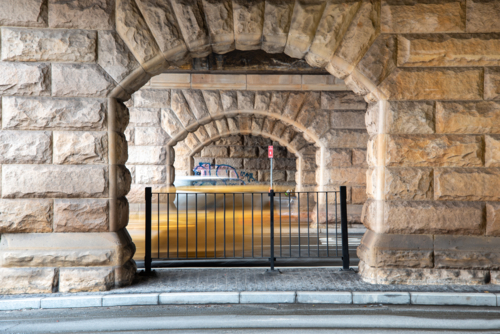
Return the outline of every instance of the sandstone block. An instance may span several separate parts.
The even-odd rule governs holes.
[[[106,268],[99,269],[89,268],[61,268],[59,275],[59,292],[65,293],[86,292],[106,291],[111,289],[115,285],[114,268]]]
[[[165,131],[160,127],[135,127],[135,145],[144,146],[154,146],[165,145],[168,141],[169,137]]]
[[[374,84],[378,85],[396,68],[397,50],[396,46],[399,45],[395,36],[391,35],[385,35],[385,34],[377,37],[357,66],[360,72]]]
[[[16,294],[37,293],[41,294],[52,293],[53,290],[57,285],[58,280],[57,275],[57,269],[53,268],[0,268],[0,278],[2,282],[2,286],[0,288],[0,293],[5,294]]]
[[[367,151],[365,150],[357,149],[353,149],[352,152],[352,164],[353,166],[357,166],[368,167],[367,160]]]
[[[483,165],[482,157],[483,145],[481,136],[440,135],[423,135],[419,136],[401,135],[389,135],[387,138],[387,148],[386,165],[391,166],[437,166],[468,167],[478,167]]]
[[[177,118],[181,123],[184,128],[189,129],[196,127],[197,120],[190,108],[181,90],[172,90],[171,97],[172,98],[171,103],[171,108]]]
[[[170,108],[170,90],[162,89],[142,89],[133,94],[133,98],[134,102],[134,106],[140,108]]]
[[[131,146],[128,153],[129,157],[127,163],[133,165],[160,165],[166,163],[166,152],[165,147],[161,146]]]
[[[4,129],[46,130],[106,130],[106,125],[107,104],[104,100],[94,99],[65,99],[43,98],[4,97],[2,100],[3,104],[3,114],[2,120]]]
[[[294,58],[302,59],[310,47],[315,34],[326,4],[325,2],[296,2],[294,6],[292,17],[284,53]]]
[[[497,19],[500,15],[500,4],[495,1],[491,1],[471,0],[466,2],[466,13],[467,11],[466,24],[467,32],[472,32],[476,33],[483,32],[500,32],[500,23]]]
[[[277,170],[295,170],[296,168],[296,159],[274,158],[273,161],[273,168]],[[308,160],[304,159],[303,162],[303,170],[314,170],[316,166],[315,164],[315,160],[312,159]]]
[[[229,157],[234,158],[256,158],[257,156],[257,151],[255,147],[241,146],[234,146],[230,147],[230,152]]]
[[[406,200],[433,200],[433,172],[431,168],[385,168],[385,198],[389,200],[399,199]]]
[[[143,64],[151,60],[156,56],[160,54],[160,50],[156,42],[135,1],[127,0],[116,0],[116,13],[115,17],[116,23],[116,30],[139,62]]]
[[[347,129],[366,129],[365,122],[365,112],[361,111],[341,111],[337,112],[331,112],[330,115],[331,124],[332,128]]]
[[[182,92],[186,101],[189,106],[189,108],[198,121],[199,119],[200,121],[210,119],[210,115],[206,106],[204,98],[202,92],[199,90],[183,90]]]
[[[47,3],[43,0],[9,0],[2,3],[2,8],[0,8],[0,26],[15,26],[38,27],[47,27]]]
[[[52,64],[52,95],[62,97],[106,97],[116,85],[113,79],[97,65],[63,64]]]
[[[436,235],[434,241],[435,268],[455,268],[478,269],[500,269],[500,253],[499,249],[500,243],[500,238],[494,237],[472,236]]]
[[[230,166],[237,169],[239,168],[243,168],[243,159],[241,158],[216,158],[215,160],[215,164],[218,165],[225,165]],[[206,159],[204,158],[199,158],[202,159]]]
[[[321,92],[321,109],[334,110],[341,110],[339,109],[348,110],[365,110],[367,105],[362,97],[352,92]]]
[[[414,235],[392,234],[379,234],[369,230],[364,234],[357,251],[358,257],[370,267],[383,268],[393,267],[412,268],[433,268],[433,235]]]
[[[337,49],[355,14],[359,8],[360,2],[354,2],[352,3],[327,3],[322,17],[319,21],[318,27],[314,35],[314,38],[311,46],[309,52],[306,57],[307,62],[312,66],[317,67],[325,67],[335,50]]]
[[[247,141],[249,136],[243,136],[236,135],[232,136],[229,136],[223,137],[214,142],[214,145],[218,146],[239,145],[243,145],[243,140]],[[255,145],[249,144],[245,144],[248,146],[253,146]],[[259,138],[263,138],[261,137],[256,137]]]
[[[130,108],[130,124],[136,126],[160,126],[160,109],[156,108]]]
[[[382,2],[381,17],[381,26],[382,32],[389,33],[425,33],[448,32],[465,32],[465,8],[460,1],[431,3],[416,3],[408,4],[388,0]]]
[[[223,108],[221,98],[219,91],[215,91],[203,90],[202,93],[204,97],[207,108],[209,112],[212,117],[216,116],[222,113],[223,112]]]
[[[487,100],[500,100],[500,69],[496,68],[485,68],[484,91],[484,98]]]
[[[54,143],[54,163],[59,164],[106,164],[108,161],[108,143],[107,132],[81,132],[67,131],[61,132],[57,131],[53,133]]]
[[[210,138],[205,127],[205,126],[201,125],[194,133],[200,143],[204,143],[208,141]],[[211,122],[210,124],[212,124]]]
[[[269,159],[244,159],[244,165],[245,169],[256,170],[270,169],[270,164]]]
[[[235,46],[234,39],[234,21],[231,1],[214,2],[205,0],[201,3],[203,3],[204,12],[207,18],[207,21],[211,23],[207,25],[210,36],[213,52],[221,54],[234,50]]]
[[[434,196],[435,200],[449,200],[472,201],[500,201],[500,193],[498,190],[500,186],[500,170],[497,168],[455,168],[451,169],[441,168],[435,170],[435,175],[434,182],[435,192]]]
[[[286,171],[273,171],[273,183],[276,182],[284,182],[286,179]],[[261,182],[269,182],[270,180],[270,171],[261,170],[259,171],[258,172],[258,181]]]
[[[193,150],[199,146],[201,144],[198,139],[194,134],[195,133],[188,133],[184,141],[185,144],[192,150]]]
[[[118,198],[125,197],[129,192],[131,188],[132,178],[130,171],[123,165],[115,165],[116,171],[116,197]]]
[[[330,130],[319,140],[322,142],[329,148],[366,148],[369,137],[366,130]]]
[[[136,275],[137,271],[137,266],[134,260],[132,260],[132,259],[128,261],[123,265],[115,268],[114,277],[115,275],[115,286],[118,287],[126,286],[131,285]]]
[[[334,54],[349,64],[354,65],[360,60],[373,42],[379,33],[380,9],[380,3],[376,2],[362,2],[359,9],[356,13],[339,46],[339,47]]]
[[[500,236],[500,205],[499,203],[495,203],[491,202],[493,203],[487,203],[486,206],[486,235],[489,236],[496,236],[496,237]]]
[[[359,266],[361,276],[364,281],[374,284],[399,284],[418,285],[422,284],[429,285],[477,285],[486,284],[489,271],[481,270],[468,270],[446,269],[428,269],[393,268],[385,269],[371,267],[362,261],[360,261]]]
[[[485,136],[485,166],[488,167],[500,167],[500,136]]]
[[[337,168],[329,169],[325,170],[324,180],[325,184],[330,184],[350,186],[360,186],[366,184],[366,168],[356,168],[353,167],[349,168]]]
[[[95,31],[71,30],[38,30],[18,28],[2,28],[2,42],[1,58],[3,61],[34,62],[94,62],[96,58],[97,35]]]
[[[288,75],[284,74],[278,75],[252,75],[248,74],[247,77],[247,89],[250,90],[300,90],[302,84],[300,75]],[[279,99],[283,98],[282,94],[278,95],[273,94],[270,109],[272,108],[277,101],[273,101],[273,99]]]
[[[282,53],[286,44],[292,16],[294,4],[293,2],[284,2],[266,1],[265,5],[264,20],[262,43],[262,50],[263,50],[269,53]]]
[[[361,204],[365,203],[367,199],[366,188],[367,187],[352,187],[351,192],[351,203],[354,204]]]
[[[449,234],[472,235],[480,235],[484,233],[485,216],[484,215],[484,204],[475,202],[456,202],[416,201],[384,201],[383,206],[384,212],[380,222],[377,218],[377,207],[381,202],[373,201],[369,201],[365,204],[362,221],[364,225],[371,230],[377,233],[402,234]]]
[[[53,218],[52,204],[52,200],[0,200],[0,233],[35,233],[52,232],[52,216]]]
[[[228,153],[228,148],[226,147],[212,146],[207,146],[202,149],[201,154],[202,157],[220,157],[225,158],[229,156]]]
[[[388,101],[386,104],[387,108],[384,110],[385,114],[385,124],[387,133],[394,134],[430,134],[434,133],[435,124],[434,107],[434,102],[416,102]],[[380,104],[372,104],[368,109],[366,115],[366,123],[369,134],[379,133],[380,111]]]
[[[51,84],[50,65],[41,63],[37,64],[14,63],[10,62],[0,62],[0,73],[3,73],[0,77],[0,95],[42,96],[47,96],[51,94]]]
[[[324,151],[324,162],[325,166],[338,167],[346,167],[351,166],[352,154],[351,150],[347,149],[328,149]],[[316,150],[316,164],[321,166],[321,150]]]
[[[255,50],[260,48],[262,37],[264,16],[265,2],[261,0],[248,1],[240,0],[233,0],[232,4],[233,6],[234,27],[235,45],[237,50]]]
[[[135,248],[127,231],[123,229],[118,232],[80,233],[43,233],[3,234],[0,244],[0,260],[3,267],[75,267],[98,266],[118,266],[127,262],[134,254]]]
[[[7,130],[3,131],[0,131],[0,164],[37,164],[50,163],[52,159],[51,137],[51,133],[46,131],[18,131]]]
[[[188,3],[177,0],[171,1],[172,6],[176,15],[177,20],[185,42],[193,57],[196,58],[206,57],[212,50],[206,26],[205,19],[201,4],[195,3]]]
[[[387,96],[389,100],[482,100],[482,70],[466,68],[464,69],[457,68],[453,69],[440,69],[400,68],[396,70],[378,87]]]
[[[423,67],[448,67],[471,66],[496,66],[500,65],[500,41],[496,35],[431,35],[427,36],[398,36],[398,66]]]
[[[136,182],[134,183],[141,184],[164,184],[166,181],[166,166],[149,166],[135,166],[135,172]]]
[[[109,231],[109,204],[107,199],[56,199],[54,205],[54,232],[104,232]]]
[[[500,104],[492,101],[483,101],[481,102],[467,102],[463,103],[453,102],[437,102],[436,107],[436,132],[441,133],[487,134],[488,133],[500,134]]]
[[[57,28],[83,29],[104,30],[110,30],[114,28],[114,8],[115,4],[113,0],[91,0],[67,1],[49,0],[49,10],[48,14],[50,27]]]
[[[116,164],[125,164],[128,160],[128,144],[124,134],[119,134],[115,133],[115,140],[116,138],[115,146]]]
[[[113,31],[98,31],[98,53],[99,51],[98,64],[118,83],[119,83],[140,66],[119,35]]]
[[[108,193],[108,172],[107,167],[101,166],[80,166],[36,165],[3,165],[2,170],[2,198],[53,197],[65,198],[66,197],[105,197]]]

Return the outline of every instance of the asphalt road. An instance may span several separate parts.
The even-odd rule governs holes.
[[[32,310],[5,312],[0,312],[0,333],[7,333],[147,333],[307,333],[428,333],[500,333],[500,309],[493,308],[392,306],[378,305],[369,306],[339,305],[308,305],[293,304],[289,305],[224,305],[121,307],[56,310]]]

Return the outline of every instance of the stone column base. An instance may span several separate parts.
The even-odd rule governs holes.
[[[104,291],[112,288],[132,284],[137,268],[132,258],[135,251],[135,247],[127,231],[123,229],[117,232],[95,233],[47,233],[3,234],[0,243],[0,282],[0,294],[39,293],[64,292],[81,292]]]

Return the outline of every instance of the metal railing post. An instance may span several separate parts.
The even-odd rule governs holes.
[[[274,199],[275,193],[274,195],[274,190],[271,189],[269,193],[270,199],[270,245],[270,261],[271,271],[274,271]]]
[[[152,187],[145,187],[145,200],[146,204],[145,221],[145,260],[144,258],[145,264],[145,273],[150,275],[151,271],[151,267],[152,261],[151,251],[152,221]]]
[[[347,192],[345,186],[340,186],[340,200],[341,222],[341,227],[342,249],[342,260],[343,266],[342,270],[350,270],[350,261],[349,252],[348,237],[347,214]]]

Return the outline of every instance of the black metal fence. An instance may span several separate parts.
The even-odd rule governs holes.
[[[145,220],[145,272],[150,273],[153,260],[169,260],[238,259],[267,259],[273,271],[276,259],[285,258],[293,259],[312,258],[342,258],[343,269],[349,269],[348,229],[347,222],[346,187],[340,187],[340,191],[316,192],[276,192],[272,190],[268,193],[153,193],[149,186],[145,192],[146,207]],[[152,216],[155,209],[156,217]]]

